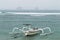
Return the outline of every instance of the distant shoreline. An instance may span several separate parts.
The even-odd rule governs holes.
[[[16,12],[27,13],[60,13],[60,10],[0,10],[0,12]]]

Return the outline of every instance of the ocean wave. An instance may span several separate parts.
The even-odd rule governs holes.
[[[41,16],[52,15],[60,15],[60,13],[27,13],[15,12],[11,12],[1,13],[0,11],[0,15],[5,15],[10,14],[14,15],[15,14],[20,15],[18,14],[22,15],[26,15],[35,16]]]

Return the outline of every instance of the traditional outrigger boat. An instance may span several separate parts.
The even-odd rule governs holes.
[[[26,26],[26,27],[21,28],[16,28],[18,27],[13,28],[13,31],[8,34],[10,34],[17,35],[21,33],[17,32],[13,32],[16,30],[19,30],[23,32],[25,36],[29,35],[33,35],[41,33],[40,34],[40,35],[44,35],[52,33],[51,30],[51,28],[50,27],[40,28],[31,28],[31,24],[22,24]],[[45,30],[48,29],[49,31],[50,32],[46,33],[43,31]]]

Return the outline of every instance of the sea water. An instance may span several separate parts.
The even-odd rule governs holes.
[[[15,14],[3,14],[5,15],[0,15],[0,40],[60,40],[60,15],[52,15],[38,16],[33,16],[29,15]],[[53,32],[54,31],[54,33],[50,35],[42,36],[40,36],[40,34],[32,36],[23,36],[25,35],[21,33],[19,37],[17,38],[11,38],[9,34],[9,32],[11,32],[14,27],[23,27],[22,23],[23,24],[31,24],[33,28],[34,27],[51,27],[51,28]],[[55,30],[52,29],[53,28],[55,28]]]

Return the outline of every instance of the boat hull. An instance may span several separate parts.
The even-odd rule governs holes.
[[[24,33],[25,35],[26,36],[35,35],[39,33],[39,31],[37,30],[33,31],[29,31]]]

